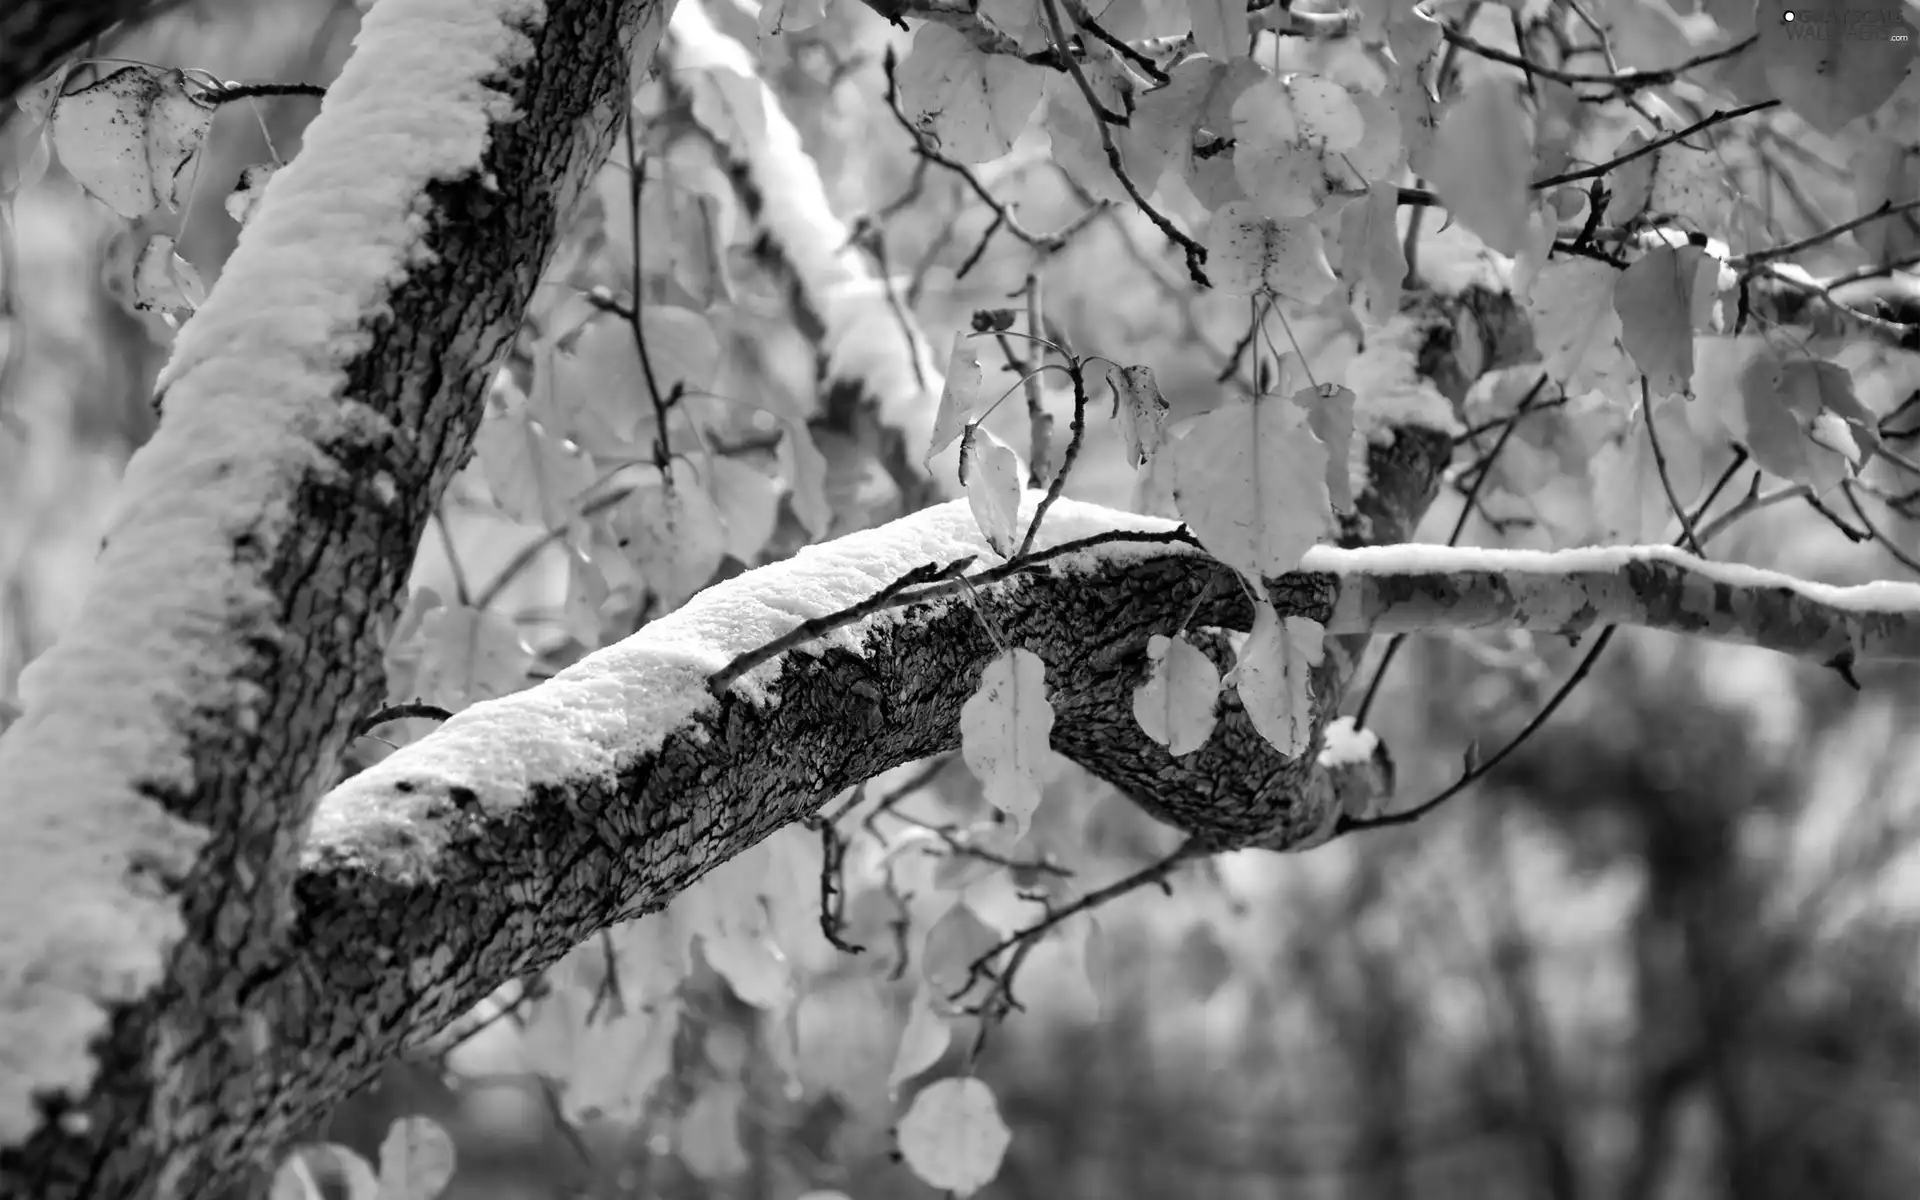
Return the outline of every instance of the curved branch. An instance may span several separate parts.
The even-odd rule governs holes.
[[[744,650],[862,599],[914,565],[988,553],[962,501],[821,545],[708,590],[677,611],[528,691],[475,706],[325,796],[315,816],[298,888],[297,954],[259,983],[265,1010],[285,1015],[275,1092],[298,1118],[322,1113],[344,1085],[469,1007],[503,980],[543,966],[608,924],[659,909],[706,872],[846,789],[896,765],[954,748],[960,709],[998,648],[987,627],[1046,661],[1059,750],[1213,846],[1301,847],[1323,836],[1329,816],[1356,791],[1352,771],[1391,772],[1356,750],[1291,761],[1261,742],[1231,703],[1208,746],[1178,760],[1144,737],[1131,716],[1130,694],[1145,673],[1147,638],[1181,626],[1246,628],[1252,609],[1224,566],[1183,545],[1112,543],[1051,559],[1031,573],[871,617],[751,671],[717,700],[706,681]],[[1817,588],[1769,572],[1699,562],[1663,548],[1533,553],[1391,547],[1313,550],[1302,570],[1266,582],[1275,604],[1349,634],[1378,628],[1441,629],[1499,619],[1552,630],[1618,620],[1748,641],[1820,658],[1839,644],[1860,655],[1920,656],[1920,585]],[[1066,501],[1054,505],[1046,538],[1051,545],[1118,528],[1165,530],[1171,524]]]

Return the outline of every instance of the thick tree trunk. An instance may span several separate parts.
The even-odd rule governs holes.
[[[325,1076],[336,1095],[357,1081],[365,1056],[331,1057],[347,1031],[334,1014],[301,1007],[313,990],[273,986],[304,962],[301,939],[335,934],[298,927],[293,893],[300,846],[315,801],[337,777],[351,725],[383,697],[382,649],[423,527],[470,446],[488,372],[508,342],[566,213],[607,152],[637,65],[648,62],[669,11],[661,0],[381,0],[295,162],[277,176],[208,303],[185,328],[163,380],[163,419],[152,442],[133,459],[87,603],[64,639],[23,678],[28,713],[0,744],[0,902],[0,1194],[10,1197],[202,1196],[277,1144],[311,1102],[285,1094],[290,1078]],[[9,68],[26,75],[65,45],[92,3],[54,12],[35,38],[13,39],[13,15],[5,27]],[[382,992],[408,988],[405,971],[379,980]]]

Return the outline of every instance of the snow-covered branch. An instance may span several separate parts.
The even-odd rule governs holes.
[[[1120,542],[1055,556],[1030,573],[875,615],[751,671],[717,700],[707,681],[740,653],[863,599],[914,567],[988,552],[964,503],[952,503],[823,545],[731,580],[533,689],[460,712],[440,729],[331,791],[316,811],[298,890],[300,960],[263,982],[276,1011],[302,1017],[281,1035],[310,1050],[281,1089],[308,1116],[322,1111],[340,1077],[356,1076],[451,1018],[502,981],[543,965],[607,924],[661,907],[707,871],[846,788],[897,765],[955,747],[960,709],[998,647],[989,629],[1047,662],[1056,749],[1117,785],[1161,819],[1224,844],[1292,848],[1319,838],[1365,757],[1351,747],[1312,761],[1286,759],[1263,742],[1232,703],[1205,748],[1177,760],[1139,731],[1129,699],[1146,668],[1146,640],[1181,623],[1245,629],[1252,609],[1225,568],[1189,546]],[[1313,550],[1301,570],[1265,583],[1281,610],[1322,619],[1334,634],[1506,624],[1561,631],[1608,620],[1746,641],[1812,657],[1920,657],[1920,585],[1823,588],[1760,570],[1696,562],[1665,548],[1582,550],[1553,554],[1391,547]],[[1121,528],[1163,532],[1169,523],[1063,501],[1050,510],[1048,546]],[[1326,665],[1315,684],[1335,685],[1343,668]]]
[[[283,1066],[250,1032],[263,1020],[249,983],[283,958],[300,836],[317,798],[337,775],[352,725],[383,698],[382,647],[422,529],[471,442],[487,374],[516,327],[564,215],[606,154],[635,62],[650,56],[666,14],[661,0],[384,0],[367,14],[355,49],[293,162],[275,176],[209,300],[185,327],[163,377],[159,432],[132,460],[87,598],[63,638],[21,677],[26,713],[0,741],[0,1142],[0,1194],[41,1198],[199,1195],[288,1132],[268,1091]]]

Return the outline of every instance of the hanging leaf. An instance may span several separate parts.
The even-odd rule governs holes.
[[[1324,210],[1330,202],[1366,186],[1351,162],[1367,135],[1367,122],[1351,93],[1334,81],[1305,73],[1264,81],[1243,91],[1233,106],[1234,168],[1241,186],[1267,216],[1280,220],[1310,217]]]
[[[1621,326],[1621,341],[1657,395],[1687,394],[1692,386],[1694,337],[1702,299],[1710,315],[1719,266],[1696,246],[1676,248],[1662,247],[1650,251],[1615,280],[1614,304]]]
[[[1000,944],[1000,933],[992,926],[983,921],[966,900],[954,900],[954,904],[927,928],[927,942],[920,953],[920,975],[937,995],[947,998],[958,995],[969,984],[973,961]]]
[[[380,1146],[379,1200],[435,1200],[446,1188],[454,1175],[456,1155],[453,1139],[438,1122],[423,1116],[410,1116],[394,1120]]]
[[[1318,303],[1339,284],[1327,260],[1321,228],[1312,221],[1277,221],[1262,215],[1252,203],[1241,201],[1220,206],[1207,226],[1208,271],[1215,287],[1224,293],[1247,296],[1265,291],[1306,304]]]
[[[1148,653],[1154,665],[1147,681],[1134,690],[1133,712],[1143,731],[1177,758],[1201,748],[1210,736],[1217,720],[1217,704],[1221,681],[1219,671],[1210,658],[1183,636],[1172,638],[1157,634],[1149,638]]]
[[[467,606],[437,606],[421,614],[416,633],[403,644],[397,638],[387,651],[390,677],[403,679],[406,685],[395,692],[457,712],[478,701],[506,695],[525,688],[534,659],[514,622],[504,615]]]
[[[934,457],[964,431],[980,408],[984,390],[983,373],[973,344],[964,333],[957,333],[951,350],[944,384],[935,417],[931,441],[922,465],[930,465]]]
[[[612,511],[612,524],[628,557],[637,566],[663,608],[676,608],[709,583],[720,563],[726,543],[724,522],[708,491],[684,462],[676,461],[662,484],[638,487]]]
[[[932,133],[945,153],[964,164],[981,164],[1005,155],[1027,125],[1039,103],[1048,72],[1012,56],[981,53],[957,30],[928,22],[914,32],[911,52],[898,68],[901,107],[915,125]]]
[[[51,119],[52,142],[64,168],[89,192],[128,220],[143,217],[162,207],[177,211],[213,115],[213,107],[189,92],[183,72],[139,65],[124,67],[82,90],[58,98]]]
[[[1311,743],[1313,712],[1311,669],[1322,661],[1324,628],[1314,621],[1292,615],[1282,620],[1271,604],[1264,600],[1256,601],[1254,628],[1240,649],[1230,680],[1256,730],[1282,754],[1295,758],[1305,754]]]
[[[206,289],[196,269],[177,253],[174,239],[166,235],[156,235],[148,240],[135,264],[132,282],[134,308],[143,311],[158,311],[174,314],[189,314],[197,309],[206,296]]]
[[[237,224],[244,226],[259,206],[267,183],[279,168],[277,164],[267,163],[253,165],[243,168],[234,187],[225,198],[224,205],[225,211]]]
[[[500,510],[512,519],[550,530],[565,529],[580,518],[582,495],[596,483],[597,471],[592,461],[576,446],[554,434],[526,411],[513,411],[491,404],[473,443],[482,475]]]
[[[1373,182],[1364,201],[1349,205],[1342,213],[1340,230],[1342,271],[1350,282],[1361,284],[1361,316],[1371,326],[1380,327],[1397,315],[1407,269],[1404,247],[1396,225],[1399,187],[1392,182]]]
[[[960,719],[962,757],[984,787],[987,802],[1013,818],[1017,834],[1023,835],[1041,799],[1042,766],[1049,751],[1054,712],[1047,697],[1045,661],[1031,651],[1015,648],[999,654],[986,666],[975,694],[964,703]]]
[[[951,1041],[951,1028],[938,1007],[944,995],[930,985],[924,985],[916,991],[888,1079],[889,1088],[895,1088],[934,1066],[945,1053]],[[990,942],[981,952],[992,947]]]
[[[800,523],[815,538],[825,537],[832,524],[833,514],[826,493],[827,462],[803,420],[790,416],[781,419],[784,434],[776,451],[780,468],[790,487],[790,502]]]
[[[1294,392],[1292,402],[1306,410],[1310,429],[1327,449],[1326,478],[1331,504],[1335,511],[1344,513],[1353,511],[1354,500],[1349,459],[1352,451],[1356,397],[1352,390],[1336,384],[1324,384]]]
[[[681,1119],[675,1150],[695,1178],[711,1183],[723,1182],[744,1174],[751,1164],[741,1140],[739,1128],[741,1108],[745,1100],[744,1088],[735,1081],[708,1081]]]
[[[1279,397],[1261,397],[1248,404],[1230,404],[1201,416],[1172,450],[1177,508],[1207,551],[1253,580],[1290,571],[1326,529],[1331,517],[1327,485],[1328,449],[1311,431],[1306,410]]]
[[[901,1155],[917,1176],[931,1186],[967,1196],[988,1184],[996,1175],[1012,1138],[988,1086],[977,1078],[940,1079],[921,1090],[895,1130]]]
[[[1023,490],[1023,470],[1016,452],[984,427],[974,426],[962,442],[960,474],[975,521],[993,550],[1004,558],[1011,557],[1021,542],[1019,506]]]
[[[1527,297],[1525,306],[1548,376],[1570,394],[1597,389],[1612,392],[1629,377],[1632,366],[1620,344],[1621,322],[1613,299],[1620,272],[1606,263],[1578,259],[1552,262],[1540,270]]]
[[[1524,243],[1530,211],[1528,196],[1534,160],[1532,131],[1525,103],[1507,79],[1488,77],[1470,87],[1449,105],[1437,131],[1431,167],[1434,188],[1449,211],[1493,250],[1512,256]]]
[[[1107,380],[1114,393],[1115,413],[1125,442],[1127,461],[1136,467],[1150,462],[1165,441],[1165,427],[1170,407],[1158,388],[1152,369],[1146,366],[1121,367],[1112,363],[1107,370]]]

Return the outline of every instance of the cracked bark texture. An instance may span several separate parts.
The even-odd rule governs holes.
[[[485,380],[518,326],[530,293],[581,187],[606,157],[636,62],[650,59],[671,0],[553,0],[532,39],[534,53],[500,80],[518,110],[515,119],[494,124],[480,173],[431,187],[423,198],[432,260],[415,266],[364,322],[368,346],[348,368],[344,398],[365,405],[402,433],[396,438],[351,434],[322,448],[330,462],[289,470],[284,495],[261,500],[290,506],[293,532],[255,539],[242,531],[224,551],[266,606],[238,605],[217,630],[180,617],[182,647],[223,640],[235,673],[209,688],[204,669],[182,656],[179,695],[257,696],[251,713],[153,698],[186,735],[195,776],[192,789],[162,789],[136,776],[126,786],[210,836],[185,875],[153,880],[181,908],[187,936],[172,948],[163,985],[111,1008],[109,1032],[94,1044],[98,1075],[88,1095],[41,1095],[42,1124],[26,1143],[0,1149],[0,1196],[50,1200],[219,1195],[280,1146],[302,1106],[272,1089],[307,1073],[286,1064],[288,1053],[319,1054],[333,1043],[267,1039],[266,1031],[314,1020],[337,1036],[346,1026],[311,1010],[289,1010],[275,981],[297,975],[313,922],[295,920],[293,886],[301,836],[314,803],[336,776],[353,722],[383,698],[382,630],[393,618],[422,532],[448,481],[464,461],[482,412]],[[27,4],[0,23],[7,82],[39,68],[118,6]],[[398,485],[399,503],[378,505],[339,485],[339,468],[360,481],[385,470]],[[90,638],[112,641],[115,614],[87,613]],[[147,455],[174,451],[164,416]],[[95,571],[106,576],[117,561],[109,543]],[[355,1080],[328,1065],[339,1096]]]

